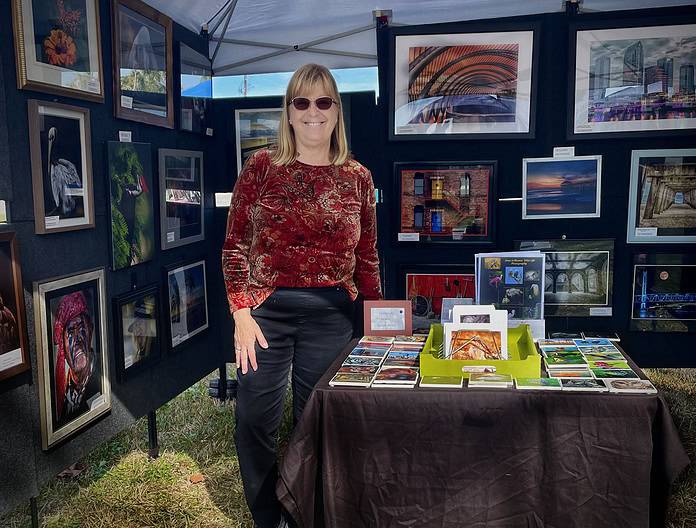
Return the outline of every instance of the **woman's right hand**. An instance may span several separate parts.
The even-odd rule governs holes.
[[[234,312],[233,316],[235,324],[234,340],[235,354],[235,360],[237,365],[241,370],[242,374],[247,374],[249,364],[255,372],[258,368],[256,359],[255,346],[256,340],[263,349],[268,348],[268,344],[260,328],[251,315],[250,308],[243,308]]]

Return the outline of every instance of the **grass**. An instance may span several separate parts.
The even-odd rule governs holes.
[[[252,528],[253,524],[245,503],[233,439],[234,404],[218,404],[207,395],[207,377],[157,411],[161,456],[154,461],[147,458],[147,421],[143,418],[109,441],[104,443],[81,462],[85,469],[77,478],[55,479],[42,490],[38,500],[42,527],[48,528],[188,528]],[[696,461],[696,369],[655,369],[645,371],[663,393],[668,403],[683,442],[692,460]],[[684,528],[696,526],[696,468],[693,464],[680,478],[674,488],[669,507],[667,528]],[[0,519],[2,528],[27,528],[31,526],[28,506]],[[280,435],[282,444],[288,440],[291,424],[291,412],[288,404]],[[199,483],[192,483],[199,474],[205,479]]]

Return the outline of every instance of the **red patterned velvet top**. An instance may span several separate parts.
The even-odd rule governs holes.
[[[339,286],[345,288],[354,300],[360,292],[367,299],[378,299],[382,297],[376,246],[376,218],[374,186],[370,172],[357,161],[350,160],[341,166],[312,166],[296,161],[286,166],[273,166],[269,151],[263,150],[254,154],[245,165],[235,185],[228,216],[226,237],[222,253],[222,269],[231,311],[260,305],[278,287],[322,287]]]

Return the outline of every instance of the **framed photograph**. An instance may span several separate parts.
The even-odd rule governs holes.
[[[237,154],[237,172],[240,173],[248,158],[255,152],[262,149],[268,148],[277,142],[279,125],[282,112],[282,108],[263,108],[259,109],[235,109],[236,150]]]
[[[173,93],[172,24],[171,19],[139,0],[112,0],[112,37],[114,103],[115,117],[174,129]]]
[[[201,260],[190,264],[168,267],[166,271],[166,277],[169,311],[169,322],[168,326],[169,336],[169,347],[173,349],[208,328],[207,286],[206,279],[205,261]]]
[[[568,317],[613,316],[612,298],[614,253],[614,239],[598,239],[596,240],[542,240],[517,242],[518,248],[523,251],[540,250],[545,254],[544,315],[548,317]]]
[[[493,161],[475,162],[398,162],[394,164],[396,186],[400,194],[400,204],[396,220],[398,227],[397,241],[403,242],[448,243],[488,243],[494,241],[495,181],[497,162]]]
[[[100,31],[99,0],[11,0],[15,41],[17,80],[18,88],[50,93],[62,96],[85,99],[100,102],[104,101],[104,89]]]
[[[211,61],[205,56],[192,49],[184,43],[180,43],[180,74],[181,86],[180,103],[181,107],[180,120],[180,129],[191,132],[206,135],[212,124],[212,76]]]
[[[57,103],[34,100],[28,100],[28,112],[35,227],[35,233],[40,234],[93,228],[95,224],[90,121],[90,113],[88,109]]]
[[[168,149],[159,149],[160,223],[161,249],[164,250],[204,240],[203,165],[203,153],[198,151],[192,151]]]
[[[694,68],[696,64],[696,24],[688,24],[616,28],[605,22],[601,27],[571,26],[571,71],[569,100],[573,105],[569,117],[569,137],[574,139],[601,134],[609,136],[642,134],[648,136],[669,131],[675,132],[696,128],[696,102],[694,98]]]
[[[538,49],[538,28],[533,25],[499,25],[482,27],[480,31],[456,33],[421,34],[422,29],[418,27],[392,28],[391,53],[390,92],[389,139],[450,139],[495,137],[534,138],[534,87]]]
[[[110,187],[110,199],[112,254],[112,269],[118,270],[148,261],[153,258],[155,247],[154,211],[152,189],[152,170],[150,150],[150,144],[125,142],[108,142],[108,167]]]
[[[639,253],[635,258],[633,281],[632,311],[630,325],[630,330],[661,332],[696,332],[696,260],[693,255],[665,254],[648,255]]]
[[[160,288],[155,284],[130,292],[118,296],[113,299],[113,306],[116,354],[116,364],[118,379],[123,382],[132,374],[157,361],[161,355],[160,298]]]
[[[523,159],[523,182],[522,219],[544,219],[589,218],[600,217],[601,187],[601,169],[602,155],[595,156],[577,156],[570,158],[533,158]]]
[[[428,333],[431,324],[441,322],[443,303],[445,299],[475,299],[475,277],[472,266],[452,265],[401,265],[400,270],[400,279],[404,289],[398,293],[410,302],[412,307],[412,325],[413,333]]]
[[[20,264],[15,233],[11,231],[0,232],[0,381],[7,379],[27,370],[30,368],[28,342],[26,334],[26,322],[23,291]]]
[[[58,278],[34,282],[34,306],[35,310],[42,438],[42,446],[45,451],[83,428],[111,409],[111,395],[108,368],[107,322],[104,270],[100,269]]]
[[[696,149],[661,149],[659,150],[633,150],[631,160],[631,174],[627,230],[627,243],[696,243],[696,194],[693,183],[696,179]]]
[[[0,224],[5,224],[9,222],[8,208],[7,201],[4,200],[0,200]]]
[[[411,305],[409,301],[393,300],[379,300],[377,301],[364,301],[364,334],[368,336],[385,336],[408,335],[412,335],[411,316]]]

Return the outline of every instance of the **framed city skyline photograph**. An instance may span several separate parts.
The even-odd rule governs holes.
[[[397,241],[412,243],[491,243],[494,239],[494,218],[497,161],[476,161],[466,162],[446,161],[442,162],[396,162],[393,168],[400,199],[400,206],[396,213]]]
[[[111,409],[111,394],[108,369],[107,315],[106,310],[104,268],[62,277],[34,282],[34,305],[37,333],[36,337],[41,419],[42,447],[44,451],[77,432]]]
[[[104,89],[99,8],[99,0],[11,0],[12,8],[17,79],[17,88],[100,102],[104,101]]]
[[[40,234],[87,229],[95,226],[90,116],[89,109],[68,105],[31,99],[27,101],[34,209],[35,233]]]
[[[538,48],[538,27],[534,24],[498,24],[494,26],[482,24],[466,32],[422,34],[418,28],[391,28],[390,87],[389,140],[415,139],[472,138],[497,137],[534,138],[535,89]]]
[[[26,332],[26,320],[20,263],[19,259],[17,239],[14,231],[1,231],[0,236],[0,381],[7,379],[30,369],[29,352],[29,344]]]
[[[278,136],[278,129],[283,108],[260,108],[258,109],[235,109],[235,121],[237,164],[237,173],[239,174],[247,160],[256,151],[268,148],[276,144]]]
[[[530,220],[537,219],[590,218],[600,217],[602,156],[577,156],[566,158],[523,158],[522,183],[522,219]]]
[[[180,78],[181,82],[180,105],[180,129],[191,132],[206,135],[212,124],[212,72],[210,59],[183,43],[180,43]]]
[[[631,172],[627,230],[627,243],[696,243],[696,237],[696,153],[696,149],[654,149],[652,150],[633,150],[631,157]]]
[[[643,136],[696,128],[696,100],[694,96],[694,69],[696,65],[696,24],[683,24],[630,27],[612,27],[611,21],[590,27],[580,24],[571,24],[571,64],[569,84],[569,100],[572,106],[569,113],[568,136],[573,139],[604,134],[615,138],[619,134],[627,136],[643,133]]]
[[[168,323],[169,348],[173,349],[200,333],[208,328],[207,282],[206,278],[205,261],[201,260],[187,264],[172,265],[165,268],[165,274],[167,287]]]
[[[114,111],[117,118],[130,120],[168,128],[174,128],[173,88],[173,48],[172,37],[173,25],[171,19],[148,5],[138,0],[112,0],[112,44]]]

